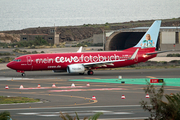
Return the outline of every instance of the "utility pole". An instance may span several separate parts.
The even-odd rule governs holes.
[[[103,52],[104,50],[104,28],[103,30]]]

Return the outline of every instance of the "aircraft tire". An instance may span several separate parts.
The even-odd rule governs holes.
[[[20,74],[24,77],[25,75],[25,73]]]
[[[93,75],[95,73],[91,70],[89,70],[88,73],[88,75]]]

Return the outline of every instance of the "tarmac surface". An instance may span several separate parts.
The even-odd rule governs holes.
[[[47,120],[51,119],[56,120],[61,119],[58,112],[67,113],[75,117],[75,112],[77,112],[80,118],[93,115],[98,112],[103,112],[103,115],[100,116],[100,119],[144,119],[148,117],[149,113],[143,110],[140,106],[140,101],[143,100],[148,101],[149,99],[144,97],[146,95],[142,89],[147,85],[137,84],[132,84],[136,82],[135,78],[180,78],[180,68],[175,68],[173,69],[151,69],[117,70],[95,70],[93,75],[84,75],[61,73],[54,73],[51,71],[38,71],[26,72],[26,77],[21,77],[21,74],[9,69],[0,70],[0,96],[17,96],[28,97],[42,100],[38,103],[33,103],[4,105],[0,105],[0,112],[5,111],[5,110],[10,111],[12,118],[18,120],[28,120],[32,119],[41,120]],[[165,93],[167,94],[180,92],[180,85],[178,82],[179,86],[165,86]],[[118,78],[120,75],[123,78],[134,78],[134,81],[130,84],[122,84]],[[115,83],[94,82],[100,79],[114,79]],[[89,82],[90,86],[87,86],[87,81],[70,81],[73,79],[90,79],[91,81]],[[5,89],[5,85],[9,85],[9,89]],[[125,95],[125,99],[121,99],[121,95]],[[92,96],[96,96],[96,100],[92,100]],[[76,87],[71,87],[72,83],[74,83]],[[24,89],[20,89],[20,85],[23,85]],[[39,83],[42,87],[38,88],[37,87]],[[161,85],[156,85],[157,90]],[[54,83],[57,87],[51,87]]]

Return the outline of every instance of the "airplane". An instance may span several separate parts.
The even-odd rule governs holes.
[[[67,73],[76,73],[82,75],[83,75],[86,70],[88,75],[92,75],[94,74],[93,69],[104,68],[111,68],[122,67],[131,65],[146,61],[157,56],[158,53],[162,53],[164,51],[157,52],[159,51],[155,51],[159,33],[161,22],[161,20],[156,20],[147,31],[138,43],[133,47],[126,49],[122,51],[116,51],[86,52],[82,52],[82,47],[80,47],[78,51],[73,53],[62,53],[40,54],[30,54],[21,56],[16,58],[12,61],[7,64],[7,68],[8,67],[17,71],[18,72],[22,73],[22,76],[25,76],[25,71],[29,71],[48,70],[53,70],[54,72],[67,71]]]

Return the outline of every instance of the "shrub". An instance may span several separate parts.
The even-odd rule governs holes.
[[[32,54],[37,54],[39,52],[35,51],[32,51]]]
[[[180,57],[180,54],[178,53],[176,54],[167,54],[167,57]]]
[[[32,48],[35,46],[45,45],[49,45],[47,44],[49,43],[40,36],[37,36],[35,40],[25,41],[26,40],[22,41],[21,41],[9,44],[8,43],[0,44],[0,46],[3,46],[3,48],[14,47],[18,47],[16,46],[21,47],[27,47],[32,46]]]
[[[10,120],[10,112],[6,111],[2,112],[0,114],[0,120]],[[11,120],[12,120],[12,119],[11,118]]]
[[[164,95],[164,88],[165,84],[164,82],[159,90],[156,90],[154,86],[155,85],[152,85],[148,82],[146,83],[148,83],[147,87],[144,88],[145,93],[150,95],[149,96],[150,104],[147,103],[149,102],[141,101],[140,103],[142,107],[145,111],[147,110],[150,114],[149,120],[179,120],[180,118],[179,113],[180,115],[180,93],[168,95],[169,94]],[[164,96],[167,100],[167,102],[166,102],[162,100]]]

